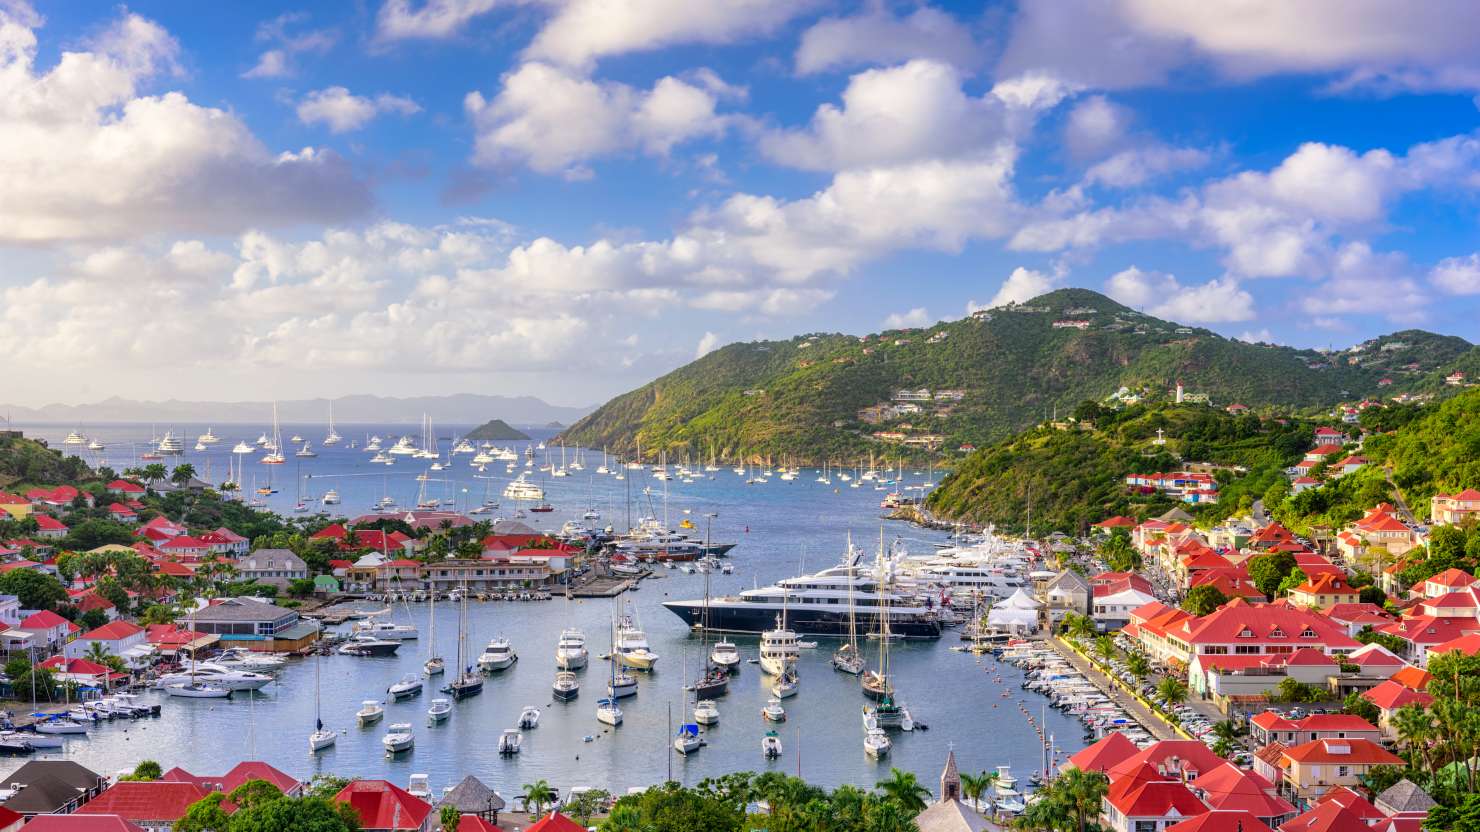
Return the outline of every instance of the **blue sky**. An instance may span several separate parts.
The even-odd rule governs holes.
[[[531,393],[562,404],[592,404],[733,340],[923,324],[1063,286],[1088,286],[1155,314],[1242,337],[1302,346],[1344,345],[1411,325],[1479,340],[1480,6],[1451,0],[1396,6],[1375,0],[1254,1],[1064,0],[996,4],[755,0],[376,0],[336,4],[187,4],[0,1],[0,347],[7,355],[6,398],[21,405],[109,396],[207,398],[460,392]]]

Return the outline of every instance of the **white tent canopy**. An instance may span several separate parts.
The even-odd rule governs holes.
[[[1020,610],[1036,610],[1042,607],[1042,603],[1030,596],[1020,587],[1010,597],[1000,604],[994,605],[996,609],[1006,608]]]

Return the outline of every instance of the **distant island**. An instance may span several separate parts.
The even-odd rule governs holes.
[[[483,424],[466,434],[465,438],[472,440],[487,441],[498,441],[529,440],[530,436],[514,428],[501,419],[493,419]]]

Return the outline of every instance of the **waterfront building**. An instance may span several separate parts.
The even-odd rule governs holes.
[[[71,659],[81,658],[89,654],[95,644],[109,655],[120,657],[128,666],[138,667],[143,665],[153,653],[153,649],[147,642],[145,629],[128,621],[118,620],[82,634],[65,646],[63,655]]]
[[[176,623],[204,634],[216,634],[226,646],[246,647],[254,651],[285,652],[300,650],[316,641],[320,635],[317,623],[300,619],[297,612],[261,600],[245,597],[214,599],[207,605],[183,615]]]
[[[194,783],[162,781],[119,781],[79,808],[76,814],[116,816],[135,824],[149,832],[167,832],[184,817],[190,806],[208,795],[208,790]]]
[[[448,790],[436,807],[440,811],[443,806],[453,806],[463,817],[472,816],[496,825],[498,818],[498,813],[504,809],[506,804],[503,798],[495,791],[474,776],[468,775],[455,786]]]

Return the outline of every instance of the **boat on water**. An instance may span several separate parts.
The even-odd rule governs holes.
[[[556,700],[569,701],[579,697],[579,680],[575,673],[568,671],[562,671],[557,673],[552,686],[552,693]]]
[[[718,724],[720,716],[716,701],[706,699],[701,699],[696,702],[694,712],[694,722],[703,725],[711,725]]]
[[[302,445],[295,453],[295,457],[300,458],[314,458],[318,456],[317,452],[312,450],[309,442],[304,441]]]
[[[382,739],[382,743],[387,753],[394,754],[410,751],[414,746],[414,736],[410,723],[393,723],[388,728],[387,732]]]
[[[180,671],[163,675],[158,681],[158,686],[162,689],[168,689],[171,685],[201,683],[229,690],[255,690],[263,687],[272,681],[272,677],[262,673],[228,667],[211,662],[187,662],[184,668]]]
[[[652,670],[659,658],[658,654],[652,651],[638,620],[635,608],[629,602],[628,611],[618,622],[616,639],[612,656],[624,666],[641,670]]]
[[[568,628],[561,632],[557,645],[555,657],[557,668],[564,670],[571,670],[583,668],[588,664],[589,653],[585,645],[585,635],[580,629]]]
[[[763,755],[768,759],[772,759],[780,757],[783,752],[782,743],[776,731],[772,730],[766,732],[762,740],[762,747]]]
[[[541,717],[541,712],[539,708],[532,706],[525,706],[521,711],[518,723],[520,729],[528,730],[537,728]]]
[[[240,441],[232,448],[232,453],[241,455],[250,454],[255,452],[255,448],[244,441]]]
[[[508,639],[500,636],[491,640],[477,660],[478,667],[485,672],[501,671],[510,667],[516,662],[518,657]]]
[[[380,657],[394,655],[402,644],[401,640],[380,638],[369,634],[362,633],[352,637],[337,649],[340,654],[367,657]]]
[[[543,501],[545,496],[543,488],[527,479],[525,474],[521,473],[505,487],[502,493],[504,498],[519,501]]]
[[[735,672],[740,668],[741,658],[736,644],[729,641],[719,641],[714,644],[710,651],[709,658],[713,665],[728,672]]]
[[[389,686],[388,692],[394,700],[399,700],[413,697],[419,695],[423,689],[423,682],[420,676],[413,674],[408,674]]]
[[[704,746],[704,742],[699,735],[699,726],[695,723],[682,723],[679,727],[673,743],[674,750],[683,755],[694,753]]]
[[[68,445],[85,445],[88,440],[86,436],[81,433],[77,430],[73,430],[63,439],[63,444]]]
[[[773,696],[767,700],[767,704],[762,710],[762,715],[765,720],[773,722],[784,722],[786,719],[786,713],[779,698]]]
[[[889,564],[881,559],[871,568],[860,567],[862,553],[850,546],[842,563],[816,573],[781,580],[777,584],[744,591],[736,595],[686,600],[664,601],[663,606],[693,627],[702,627],[706,618],[712,631],[752,634],[763,634],[783,610],[788,610],[787,622],[792,632],[813,635],[848,636],[851,619],[854,629],[877,628],[880,617],[888,617],[889,631],[897,637],[931,639],[940,637],[943,626],[933,598],[895,581]]]
[[[225,698],[230,696],[232,689],[204,682],[186,682],[169,683],[162,687],[169,696],[185,698]],[[43,726],[37,726],[38,731],[43,730]]]
[[[321,707],[321,681],[320,658],[316,656],[314,660],[315,674],[315,729],[310,734],[308,739],[309,749],[312,754],[334,745],[337,741],[337,735],[334,731],[326,729],[322,720]]]
[[[431,704],[428,709],[428,717],[430,721],[434,723],[446,720],[450,715],[452,706],[450,700],[443,698],[436,698],[431,701]]]
[[[475,671],[474,667],[465,663],[468,652],[466,644],[467,638],[466,608],[468,591],[465,584],[458,593],[459,611],[456,662],[459,673],[443,692],[448,693],[456,702],[482,693],[484,681],[482,674]]]
[[[397,640],[413,640],[418,638],[419,632],[414,624],[401,624],[373,618],[358,622],[352,627],[352,632],[357,635],[367,635],[382,639]]]
[[[863,742],[865,754],[876,759],[887,755],[892,747],[892,741],[883,729],[875,727],[867,730]]]
[[[518,729],[510,728],[503,731],[498,740],[498,753],[507,756],[518,754],[522,747],[523,736]]]
[[[361,707],[356,713],[356,719],[358,724],[363,727],[376,723],[384,717],[384,706],[378,700],[364,700]]]
[[[323,505],[339,505],[341,500],[339,493],[334,489],[329,489],[322,495],[320,500]]]
[[[328,429],[326,435],[321,444],[327,447],[337,445],[342,441],[342,437],[337,433],[334,422],[332,400],[329,405]]]
[[[779,677],[770,689],[773,695],[779,699],[783,699],[796,695],[799,689],[799,677],[794,666]]]
[[[776,676],[783,676],[794,667],[799,658],[798,639],[796,633],[785,627],[784,612],[775,617],[775,628],[763,632],[760,647],[760,665],[763,672]]]
[[[611,698],[602,698],[597,702],[596,717],[598,721],[614,727],[621,725],[623,718],[623,714],[615,699]]]
[[[167,431],[161,439],[156,447],[156,452],[161,455],[168,456],[178,456],[184,453],[183,441],[171,431]]]

